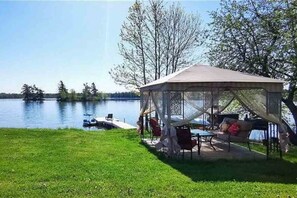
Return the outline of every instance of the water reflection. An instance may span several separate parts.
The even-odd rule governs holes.
[[[42,124],[41,120],[43,120],[43,108],[44,104],[41,100],[41,102],[37,102],[35,101],[33,102],[29,101],[27,102],[23,102],[23,119],[25,126],[25,127],[29,127],[33,126],[40,127]]]
[[[72,115],[75,115],[76,113],[76,104],[78,103],[74,102],[71,102],[71,106],[70,104],[71,108]]]
[[[61,124],[63,124],[64,126],[66,119],[67,121],[66,114],[66,110],[67,102],[57,102],[58,104],[58,111],[59,117]]]
[[[97,112],[97,107],[98,107],[100,102],[96,101],[98,102],[93,101],[95,102],[82,102],[82,109],[85,115],[86,114],[93,114],[91,115],[96,116]]]
[[[80,102],[58,102],[53,99],[48,99],[43,102],[25,102],[20,99],[8,99],[6,100],[0,100],[0,127],[16,127],[39,128],[63,128],[67,127],[76,128],[82,128],[83,121],[84,117],[83,114],[88,113],[93,114],[94,117],[105,117],[109,112],[113,114],[115,118],[128,123],[134,125],[138,117],[139,107],[139,101],[115,101],[93,102],[88,102],[84,103]]]

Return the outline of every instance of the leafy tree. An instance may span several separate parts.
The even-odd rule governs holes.
[[[38,90],[40,90],[36,87],[35,83],[31,88],[32,98],[32,100],[36,101],[38,97],[37,96]]]
[[[37,93],[36,91],[37,98],[36,96],[37,100],[41,101],[44,100],[44,91],[40,89],[37,89]]]
[[[22,91],[21,92],[23,96],[23,100],[26,101],[28,101],[32,99],[32,95],[31,88],[29,85],[25,84],[24,84],[22,88]]]
[[[67,101],[68,99],[68,90],[67,90],[65,85],[64,85],[63,81],[60,81],[58,85],[58,95],[57,100],[60,101]]]
[[[114,67],[110,72],[111,76],[117,84],[126,86],[130,90],[148,83],[161,77],[169,74],[191,63],[194,56],[194,51],[202,44],[200,39],[203,32],[200,27],[200,21],[198,16],[185,13],[185,11],[177,4],[173,3],[170,7],[165,7],[165,3],[161,0],[149,0],[147,4],[142,3],[136,0],[134,4],[129,9],[128,17],[122,26],[120,35],[121,39],[119,46],[119,51],[123,58],[123,63]]]
[[[90,100],[91,94],[91,87],[87,84],[89,83],[84,83],[83,85],[84,87],[82,91],[82,99],[83,101],[87,101]]]
[[[185,11],[177,4],[172,4],[169,9],[165,11],[164,16],[164,22],[163,24],[161,41],[164,46],[163,54],[163,59],[160,63],[166,66],[165,67],[165,75],[172,73],[194,62],[196,58],[197,54],[195,54],[199,46],[200,46],[204,43],[202,42],[205,32],[201,27],[201,21],[197,15],[185,13]]]
[[[101,100],[105,100],[109,97],[108,96],[106,93],[100,92],[100,98]]]
[[[44,91],[35,86],[36,85],[30,86],[26,84],[24,84],[22,88],[21,94],[22,92],[23,96],[23,100],[26,101],[40,101],[44,100]]]
[[[119,50],[124,60],[123,64],[118,65],[110,71],[110,74],[116,83],[123,85],[130,88],[143,84],[147,84],[147,69],[145,55],[145,48],[144,43],[146,38],[145,23],[144,24],[145,16],[144,9],[142,9],[142,3],[136,1],[129,9],[129,14],[126,22],[122,26],[120,36],[122,41],[119,44]]]
[[[70,101],[76,101],[77,99],[77,95],[74,89],[71,89],[70,92],[69,97]]]
[[[295,126],[297,123],[297,108],[294,102],[294,95],[296,95],[297,71],[297,19],[297,5],[295,1],[286,0],[282,1],[256,0],[237,1],[229,0],[222,0],[220,9],[211,13],[212,19],[211,28],[209,31],[210,44],[209,59],[211,64],[219,67],[242,71],[263,76],[284,79],[288,83],[286,94],[283,95],[282,100],[291,112],[295,120]]]
[[[65,83],[64,85],[63,81],[60,81],[58,85],[58,91],[61,92],[63,91],[68,92],[68,90],[66,88]]]
[[[96,86],[94,82],[91,84],[91,88],[90,89],[92,90],[90,90],[92,97],[93,100],[97,100],[98,98],[98,88],[97,90]]]

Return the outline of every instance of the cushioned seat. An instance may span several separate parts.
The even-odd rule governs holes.
[[[224,120],[222,124],[221,122],[220,128],[220,132],[217,132],[217,138],[227,142],[228,144],[228,153],[230,150],[230,143],[232,142],[236,142],[247,143],[248,145],[249,150],[251,151],[249,143],[249,138],[252,128],[252,123],[246,121],[240,120],[228,119],[230,120]],[[228,126],[227,125],[231,126],[234,122],[235,123],[239,126],[239,129],[236,135],[231,134],[228,130]]]
[[[152,118],[149,120],[149,124],[151,129],[151,140],[153,140],[153,137],[160,137],[161,135],[161,128],[156,118]]]
[[[192,137],[190,129],[188,126],[183,126],[179,127],[176,127],[176,133],[178,141],[179,146],[180,146],[183,151],[183,159],[184,157],[184,150],[190,150],[191,154],[191,160],[192,158],[192,149],[197,145],[197,141],[194,139],[192,139]]]

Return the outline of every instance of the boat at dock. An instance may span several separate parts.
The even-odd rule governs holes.
[[[96,120],[94,118],[90,119],[90,117],[93,115],[91,114],[86,113],[85,115],[84,113],[85,119],[83,119],[83,127],[87,127],[96,126],[97,124]]]

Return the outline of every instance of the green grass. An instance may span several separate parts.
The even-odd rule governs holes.
[[[210,162],[204,161],[179,160],[169,159],[140,143],[139,137],[134,130],[114,130],[103,132],[93,131],[84,131],[72,129],[68,130],[64,129],[57,130],[39,129],[0,129],[0,197],[219,197],[297,197],[297,153],[296,149],[291,150],[289,154],[285,155],[283,160],[240,161],[233,161],[223,160]]]

